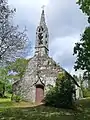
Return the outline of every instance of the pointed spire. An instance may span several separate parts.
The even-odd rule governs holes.
[[[38,54],[42,56],[44,55],[48,55],[48,50],[49,52],[48,47],[48,45],[49,35],[47,26],[45,20],[44,7],[43,5],[42,9],[41,18],[40,17],[40,22],[36,30],[36,41],[35,50],[36,48],[35,54],[37,54],[38,56]]]
[[[42,6],[42,10],[40,22],[40,25],[45,24],[47,24],[45,22],[45,18],[44,7],[46,6]]]

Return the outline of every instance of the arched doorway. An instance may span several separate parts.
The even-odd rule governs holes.
[[[36,85],[36,103],[41,103],[44,98],[44,86],[42,85]]]

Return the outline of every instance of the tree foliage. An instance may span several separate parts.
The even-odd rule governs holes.
[[[28,62],[29,61],[23,58],[18,58],[18,60],[17,58],[15,62],[11,62],[9,66],[8,65],[8,70],[11,71],[15,72],[16,74],[17,77],[18,75],[19,79],[21,79],[25,72]]]
[[[74,67],[74,68],[76,72],[79,68],[80,69],[84,70],[84,78],[86,79],[90,79],[90,26],[89,26],[87,27],[86,27],[84,32],[81,37],[80,42],[78,42],[75,44],[74,51],[74,55],[76,55],[76,59]],[[80,8],[84,14],[85,13],[88,17],[88,21],[90,24],[90,0],[78,0],[77,4],[81,5],[80,6]]]
[[[84,88],[83,91],[83,97],[85,98],[90,97],[90,88]]]
[[[28,60],[22,58],[21,60],[20,58],[18,59],[14,62],[12,62],[7,66],[0,68],[0,96],[3,97],[5,96],[5,92],[12,93],[12,83],[14,79],[16,80],[21,79],[24,74],[25,71],[28,63]],[[11,73],[12,70],[12,75]]]
[[[80,9],[89,16],[90,16],[90,0],[78,0],[77,4],[81,5],[80,6]]]
[[[90,75],[90,27],[87,27],[84,32],[81,38],[80,42],[76,43],[75,47],[74,48],[74,55],[78,56],[77,57],[74,68],[75,68],[76,72],[78,69],[81,69],[85,71],[85,74],[88,73],[87,75]]]
[[[8,91],[8,87],[10,86],[9,76],[8,73],[8,69],[4,67],[5,68],[0,68],[0,97],[4,97],[5,95],[5,91]],[[11,89],[11,88],[10,87],[10,89]]]
[[[0,0],[0,62],[8,60],[10,61],[11,60],[22,55],[21,53],[25,51],[21,51],[25,48],[26,42],[28,39],[26,33],[25,34],[26,28],[25,30],[21,32],[20,33],[18,24],[17,26],[14,26],[12,20],[13,16],[16,11],[16,9],[11,9],[9,8],[7,0]]]
[[[52,87],[48,92],[46,95],[45,101],[46,103],[46,105],[54,106],[55,107],[59,107],[68,108],[72,107],[74,100],[74,96],[72,95],[75,95],[75,87],[72,83],[69,76],[68,75],[64,73],[60,73],[58,76],[58,78],[57,78],[55,87]]]
[[[84,14],[85,13],[88,17],[88,21],[90,24],[90,0],[78,0],[77,4],[81,5],[80,6],[80,8]]]

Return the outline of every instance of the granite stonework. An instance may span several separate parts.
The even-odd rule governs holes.
[[[23,97],[23,99],[28,100],[26,101],[31,101],[35,102],[35,98],[36,86],[38,84],[44,85],[44,88],[45,94],[48,89],[49,85],[55,85],[56,77],[57,79],[58,72],[62,72],[62,71],[59,66],[54,62],[56,61],[51,60],[53,59],[47,56],[43,56],[39,58],[39,61],[40,63],[37,71],[37,58],[38,60],[37,56],[34,56],[29,62],[24,76],[23,76],[22,80],[20,80],[15,83],[14,84],[13,86],[14,90],[13,88],[14,93]]]
[[[24,74],[22,79],[20,80],[19,80],[13,84],[13,94],[18,95],[20,95],[21,96],[23,100],[35,102],[36,100],[36,86],[39,85],[43,86],[44,90],[44,97],[48,91],[50,86],[54,86],[56,82],[56,80],[58,73],[63,72],[67,72],[57,64],[53,59],[49,57],[48,53],[49,51],[48,47],[49,39],[49,35],[47,26],[45,22],[45,19],[44,10],[42,10],[41,18],[39,26],[37,27],[36,34],[36,40],[35,51],[35,55],[29,60],[25,74]],[[73,82],[76,86],[77,84],[72,78],[71,76],[72,84]]]

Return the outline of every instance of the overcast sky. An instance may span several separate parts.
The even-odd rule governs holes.
[[[84,29],[87,24],[87,20],[84,14],[79,10],[79,6],[77,5],[76,4],[76,0],[9,0],[9,5],[10,3],[11,7],[15,7],[17,10],[14,21],[15,21],[16,24],[20,25],[21,28],[25,26],[27,27],[29,39],[32,43],[33,51],[34,51],[35,40],[36,34],[35,36],[36,30],[36,28],[40,20],[41,8],[42,5],[46,5],[45,10],[45,14],[47,25],[48,25],[49,33],[50,39],[49,37],[49,42],[50,56],[52,56],[54,60],[55,60],[63,67],[71,73],[75,72],[74,71],[73,68],[75,60],[75,57],[71,54],[73,54],[73,48],[76,42],[80,40],[80,35],[84,30]],[[27,56],[31,56],[31,52],[29,52]],[[30,51],[29,49],[28,51]]]

